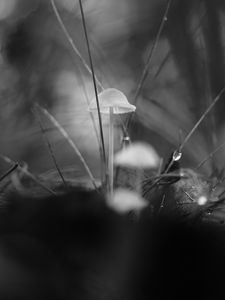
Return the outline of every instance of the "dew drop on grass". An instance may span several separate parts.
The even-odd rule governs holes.
[[[182,153],[177,150],[175,150],[173,154],[173,161],[177,161],[181,159],[182,155]]]

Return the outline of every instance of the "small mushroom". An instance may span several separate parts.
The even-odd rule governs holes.
[[[113,114],[123,114],[131,112],[135,112],[136,108],[135,106],[130,104],[127,99],[125,95],[120,91],[114,88],[109,88],[104,90],[98,94],[98,98],[100,107],[100,112],[104,114],[110,114],[110,108],[113,108]],[[92,100],[89,106],[89,110],[91,111],[95,111],[97,110],[96,99]]]
[[[120,188],[119,188],[115,190],[115,191],[112,199],[108,199],[108,205],[117,212],[123,214],[131,211],[135,211],[137,214],[144,208],[148,206],[148,202],[144,199],[137,193],[128,189]]]
[[[133,142],[133,143],[129,145],[125,148],[118,152],[115,156],[114,163],[121,166],[132,168],[146,169],[147,168],[157,168],[160,162],[160,158],[154,148],[150,145],[146,143],[142,142]]]
[[[127,99],[125,95],[120,91],[114,88],[108,88],[99,93],[98,96],[100,111],[103,114],[109,114],[109,144],[108,161],[109,183],[109,189],[110,199],[114,198],[113,197],[113,172],[114,152],[114,131],[113,133],[114,125],[114,114],[122,114],[134,112],[137,108],[135,106],[130,104]],[[93,112],[93,111],[97,111],[97,107],[95,99],[89,104],[89,110]]]
[[[140,142],[135,142],[120,151],[115,155],[114,164],[120,166],[136,169],[137,170],[137,174],[136,187],[140,195],[142,194],[141,182],[142,182],[143,169],[154,169],[158,167],[160,163],[160,158],[157,153],[153,147],[146,143]]]
[[[197,204],[201,206],[205,205],[208,201],[208,199],[205,195],[201,195],[197,200]]]

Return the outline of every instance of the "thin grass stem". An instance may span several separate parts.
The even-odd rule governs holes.
[[[7,172],[3,174],[0,178],[0,182],[8,176],[15,170],[18,168],[19,164],[17,163],[15,163],[10,169],[6,171]]]
[[[143,86],[145,80],[147,76],[150,65],[159,41],[160,37],[166,21],[167,21],[167,17],[168,13],[172,0],[168,0],[166,8],[161,21],[160,24],[157,34],[149,53],[147,57],[147,60],[145,66],[138,83],[137,88],[135,92],[133,104],[136,105],[138,100],[138,97]],[[133,114],[131,114],[127,122],[127,131],[129,128],[129,126],[132,119]]]
[[[83,165],[85,170],[87,173],[95,189],[97,190],[97,186],[95,182],[95,180],[86,162],[78,148],[69,136],[68,134],[55,118],[44,108],[42,107],[38,104],[36,104],[36,105],[57,128],[59,131],[67,141],[74,151]]]
[[[47,191],[52,195],[56,196],[56,193],[51,189],[44,184],[34,175],[26,169],[22,167],[18,164],[17,168],[23,173],[33,180],[36,184],[40,186],[45,190]],[[10,158],[4,155],[0,154],[0,157],[6,162],[10,164],[14,164],[15,166],[16,162],[15,162]]]
[[[104,167],[106,167],[106,155],[104,139],[103,130],[102,120],[101,115],[97,89],[96,80],[94,69],[94,67],[91,53],[88,35],[87,30],[84,13],[83,9],[82,2],[83,1],[79,0],[80,9],[82,18],[82,22],[85,36],[88,52],[90,63],[92,76],[95,94],[96,100],[97,108],[99,123],[100,135],[102,147],[103,159]]]
[[[224,142],[215,149],[203,160],[199,163],[195,169],[197,170],[205,164],[209,159],[213,158],[214,155],[221,149],[225,146],[225,142]]]
[[[55,4],[55,2],[54,0],[50,0],[53,11],[63,32],[65,35],[73,50],[80,59],[83,65],[90,75],[92,75],[92,73],[91,69],[86,62],[77,48],[74,42],[65,26],[63,21]],[[96,82],[98,85],[102,90],[104,89],[100,81],[96,76],[95,78]]]
[[[50,155],[52,159],[56,169],[61,179],[63,184],[64,184],[65,188],[67,188],[67,184],[61,171],[54,153],[54,151],[48,138],[44,127],[41,120],[40,116],[37,110],[36,109],[36,113],[33,109],[32,111],[33,113],[36,118],[40,128],[45,141],[47,147]]]
[[[179,147],[179,150],[177,151],[181,152],[183,148],[193,134],[201,123],[205,118],[206,116],[212,109],[221,97],[225,90],[225,86],[224,86],[219,93],[214,99],[212,102],[205,111],[200,118],[196,123],[194,126],[185,138],[184,140]]]

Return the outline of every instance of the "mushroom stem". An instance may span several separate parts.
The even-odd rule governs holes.
[[[108,159],[108,163],[109,181],[109,199],[112,200],[113,198],[113,177],[114,175],[113,173],[114,169],[113,171],[114,151],[114,127],[113,129],[114,124],[113,107],[110,107],[109,110],[109,142]]]

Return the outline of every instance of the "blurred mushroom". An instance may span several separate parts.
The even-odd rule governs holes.
[[[135,106],[130,104],[127,99],[125,95],[120,91],[116,89],[112,88],[108,88],[99,93],[98,97],[100,109],[101,114],[109,114],[109,134],[108,167],[109,189],[110,199],[114,198],[113,197],[113,165],[114,157],[113,159],[114,149],[114,134],[113,130],[114,124],[114,114],[123,114],[127,113],[134,112],[136,108]],[[89,104],[89,110],[93,112],[97,110],[97,107],[95,99]]]
[[[144,199],[137,193],[128,189],[120,188],[119,188],[115,190],[115,191],[112,199],[108,198],[108,204],[111,208],[117,212],[122,214],[127,212],[134,211],[138,214],[142,209],[148,206],[148,202]]]
[[[114,163],[115,165],[130,168],[137,170],[137,173],[136,188],[139,194],[142,195],[142,189],[141,185],[143,173],[144,168],[145,169],[157,169],[160,163],[160,158],[157,153],[153,147],[146,143],[140,142],[135,142],[118,152],[115,156]]]

